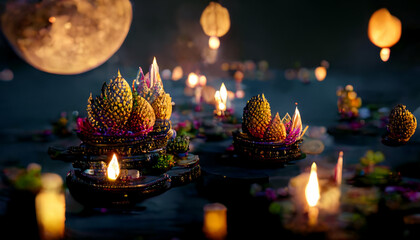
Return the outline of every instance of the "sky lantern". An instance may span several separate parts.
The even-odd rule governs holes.
[[[318,81],[322,81],[326,78],[327,72],[327,71],[326,67],[322,66],[320,66],[315,69],[315,74],[316,78]]]
[[[220,45],[220,42],[218,38],[223,36],[229,31],[230,27],[230,18],[228,10],[218,3],[211,1],[207,7],[203,11],[200,19],[200,23],[203,29],[204,33],[210,37],[209,42],[209,47],[212,49],[218,49]]]
[[[390,12],[385,8],[381,8],[373,13],[369,21],[368,28],[368,36],[371,42],[382,49],[380,55],[381,59],[385,62],[389,59],[390,52],[389,48],[396,44],[399,40],[401,36],[402,27],[401,22],[398,18],[390,14]]]

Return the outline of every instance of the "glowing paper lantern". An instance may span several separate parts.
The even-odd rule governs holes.
[[[200,23],[202,27],[205,34],[211,37],[213,36],[220,37],[224,35],[229,31],[230,27],[230,19],[228,10],[222,6],[218,3],[214,2],[210,2],[208,6],[204,10],[202,14],[200,19]]]
[[[327,71],[325,67],[324,66],[320,66],[315,69],[315,75],[317,80],[319,81],[323,81],[325,78],[327,74]]]
[[[218,37],[213,36],[209,38],[209,47],[214,50],[218,49],[220,45],[220,41]]]
[[[112,1],[102,0],[67,0],[65,1],[20,1],[10,2],[1,18],[3,32],[17,54],[34,67],[43,71],[56,74],[79,74],[97,67],[106,61],[119,49],[126,37],[132,21],[132,7],[129,0]]]
[[[383,8],[374,12],[371,17],[369,21],[368,28],[368,36],[371,42],[377,46],[381,48],[389,48],[396,44],[399,40],[401,36],[401,21],[396,17],[391,15],[387,9]],[[381,58],[383,61],[387,61],[389,57],[390,50],[387,51],[389,52],[381,53]]]

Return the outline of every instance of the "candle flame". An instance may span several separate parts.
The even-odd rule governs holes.
[[[154,57],[153,62],[150,67],[149,72],[150,82],[150,86],[153,86],[156,81],[160,78],[159,72],[159,68],[157,64],[156,57]]]
[[[335,170],[335,178],[337,185],[341,185],[342,179],[342,175],[343,159],[343,151],[340,151],[339,156]]]
[[[196,74],[192,72],[188,75],[187,84],[187,86],[191,87],[189,88],[194,88],[197,84],[199,79],[198,78],[197,74]]]
[[[221,111],[225,111],[226,109],[226,105],[224,103],[220,102],[219,103],[219,108]]]
[[[227,94],[228,96],[227,90],[223,82],[220,88],[220,98],[223,103],[226,104],[227,98]]]
[[[296,108],[294,114],[292,118],[292,130],[299,129],[299,131],[298,135],[300,136],[300,134],[302,130],[302,123],[300,113],[297,106],[297,102],[296,104]]]
[[[317,174],[317,167],[315,161],[313,164],[312,162],[311,170],[308,183],[306,186],[305,191],[305,195],[307,202],[310,207],[312,207],[316,206],[320,198],[320,192]]]
[[[210,49],[211,49],[215,50],[219,48],[220,44],[220,41],[218,37],[213,36],[209,38],[209,42],[208,42]]]
[[[117,154],[114,154],[111,161],[110,162],[108,166],[107,173],[108,179],[112,180],[116,180],[118,177],[120,173],[120,169],[116,155]]]
[[[389,60],[390,56],[390,49],[388,48],[382,48],[380,52],[380,57],[383,62],[387,62]]]
[[[216,102],[217,102],[217,103],[221,101],[220,95],[220,91],[218,89],[215,93],[214,97]]]

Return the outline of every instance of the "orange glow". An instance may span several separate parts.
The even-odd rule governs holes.
[[[215,37],[213,36],[209,38],[209,42],[208,43],[210,48],[214,50],[218,49],[220,45],[220,41],[218,37]]]
[[[336,167],[335,172],[335,180],[337,184],[337,185],[341,185],[342,180],[342,176],[343,160],[343,151],[340,151],[339,156]]]
[[[191,88],[194,88],[198,83],[198,79],[199,81],[197,74],[196,74],[192,72],[188,75],[187,84],[187,86]]]
[[[320,66],[315,69],[315,75],[317,80],[319,81],[323,81],[325,78],[327,74],[327,71],[325,67],[324,66]]]
[[[118,177],[120,173],[120,169],[116,155],[117,154],[114,154],[111,161],[110,162],[108,166],[107,173],[108,179],[112,180],[116,180]]]
[[[220,102],[219,102],[218,106],[219,110],[224,111],[226,110],[226,105],[224,103]]]
[[[223,103],[226,104],[227,98],[228,95],[227,90],[223,82],[220,89],[220,98]]]
[[[183,77],[183,70],[181,66],[177,66],[173,69],[172,74],[172,79],[173,81],[177,81]]]
[[[368,36],[372,43],[381,48],[388,47],[392,46],[398,42],[401,36],[401,21],[396,17],[391,15],[389,11],[385,7],[374,12],[371,17],[369,21],[368,30]]]
[[[199,80],[199,85],[201,86],[205,86],[207,82],[207,80],[206,76],[202,75],[200,75]]]
[[[224,239],[227,234],[227,215],[226,217],[227,208],[223,205],[219,203],[214,203],[212,204],[207,204],[204,208],[204,216],[203,231],[208,239]]]
[[[206,35],[220,37],[224,35],[229,31],[230,27],[230,18],[228,10],[222,6],[218,3],[211,1],[208,6],[204,10],[200,18],[200,23]]]
[[[383,62],[385,62],[389,60],[390,54],[390,49],[388,48],[382,48],[380,52],[380,57]]]
[[[237,90],[235,95],[237,96],[235,97],[241,99],[244,98],[245,94],[246,93],[242,90]]]
[[[51,23],[54,23],[56,20],[56,18],[52,16],[53,17],[50,17],[48,21]]]
[[[215,96],[214,96],[216,103],[221,102],[220,93],[220,92],[218,89],[215,93]]]
[[[311,164],[311,170],[308,183],[306,186],[305,191],[305,195],[307,202],[310,207],[312,207],[316,206],[320,198],[320,191],[317,174],[317,166],[315,162]]]
[[[402,27],[401,22],[398,18],[390,14],[386,8],[382,8],[374,12],[371,17],[369,21],[368,30],[368,36],[371,42],[382,49],[380,53],[381,60],[385,62],[389,59],[390,53],[389,48],[396,44],[399,40],[401,36]]]

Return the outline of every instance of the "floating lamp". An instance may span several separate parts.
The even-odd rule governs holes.
[[[389,48],[396,44],[399,40],[401,36],[401,21],[396,17],[390,14],[390,12],[385,8],[381,8],[373,13],[369,21],[368,28],[368,36],[371,42],[382,49],[380,55],[381,59],[385,62],[389,59],[390,52]]]
[[[71,146],[64,150],[51,147],[49,151],[51,158],[69,161],[73,161],[73,169],[67,174],[66,182],[70,192],[77,201],[85,205],[96,207],[104,207],[137,203],[149,197],[157,195],[176,185],[190,182],[198,178],[201,173],[198,156],[193,154],[185,155],[187,161],[178,166],[176,162],[180,157],[167,154],[165,150],[169,140],[175,136],[170,119],[172,112],[172,100],[170,95],[165,92],[156,59],[154,59],[148,73],[144,75],[141,67],[131,86],[118,71],[117,77],[102,84],[101,95],[94,97],[90,96],[88,100],[87,111],[88,118],[79,118],[77,122],[78,128],[76,133],[83,143],[77,146]],[[167,171],[175,165],[180,171],[171,174]],[[114,154],[111,159],[105,156],[110,156]],[[146,158],[148,163],[144,164]]]
[[[281,165],[289,161],[303,158],[306,156],[300,151],[299,144],[303,142],[302,137],[308,128],[308,125],[303,129],[300,113],[297,107],[297,105],[292,119],[288,113],[281,119],[278,113],[272,118],[270,105],[263,93],[253,97],[249,100],[243,110],[242,125],[242,131],[234,132],[234,139],[233,144],[236,151],[252,162],[271,165]]]
[[[320,190],[318,180],[316,163],[314,162],[311,166],[311,170],[308,183],[307,184],[305,188],[305,196],[309,207],[308,210],[308,222],[309,226],[313,226],[317,225],[318,219],[319,210],[318,210],[317,206],[316,206],[320,198]]]

